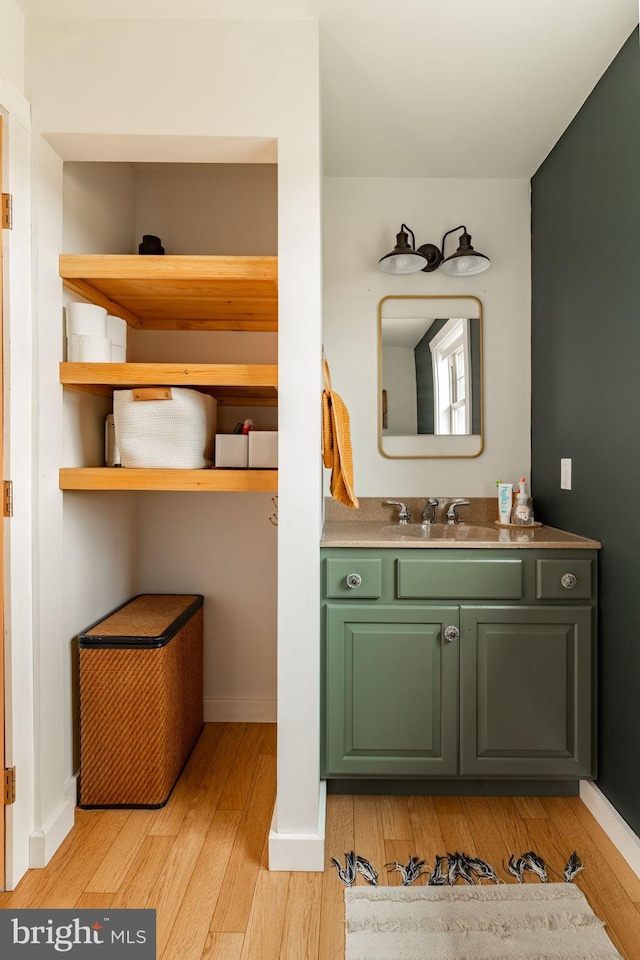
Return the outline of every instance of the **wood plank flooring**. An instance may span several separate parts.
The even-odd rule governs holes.
[[[586,866],[576,880],[595,911],[606,922],[609,935],[625,960],[640,960],[640,882],[578,798],[461,798],[329,796],[325,873],[270,873],[267,868],[267,839],[275,795],[275,725],[208,723],[167,806],[161,810],[77,811],[76,825],[46,869],[29,871],[13,893],[0,893],[0,907],[156,907],[159,960],[341,960],[344,956],[344,891],[328,859],[353,849],[376,864],[383,884],[400,883],[398,872],[386,873],[383,864],[418,854],[429,862],[449,850],[463,850],[489,860],[506,882],[515,882],[501,864],[510,854],[534,849],[559,873],[575,848]],[[539,882],[529,874],[526,882]]]

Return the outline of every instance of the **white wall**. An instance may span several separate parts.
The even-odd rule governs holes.
[[[355,488],[358,496],[494,496],[496,478],[528,476],[530,468],[530,215],[528,180],[448,180],[328,178],[324,180],[324,341],[335,390],[344,398],[351,416]],[[477,459],[387,460],[377,450],[377,304],[382,297],[407,294],[473,295],[481,299],[484,309],[485,450]],[[392,249],[401,223],[407,223],[416,234],[416,244],[440,242],[445,231],[464,222],[472,235],[473,246],[493,260],[489,271],[462,280],[437,273],[392,276],[378,270],[378,260]],[[447,254],[455,251],[455,234],[447,239]]]
[[[63,189],[64,199],[63,252],[82,254],[129,254],[134,252],[135,220],[135,173],[132,164],[67,162],[64,167]]]
[[[403,435],[417,433],[417,389],[415,369],[415,356],[413,348],[405,347],[385,346],[383,350],[383,367],[384,375],[382,388],[387,390],[389,402],[387,426],[383,433]]]
[[[42,141],[47,134],[61,158],[105,158],[95,155],[96,135],[107,135],[112,159],[132,160],[127,137],[153,136],[160,161],[175,161],[181,137],[212,138],[258,137],[278,140],[279,370],[278,686],[278,802],[270,848],[272,865],[284,869],[322,869],[321,794],[319,783],[319,539],[321,485],[319,465],[320,407],[320,189],[318,27],[314,22],[153,21],[34,20],[28,25],[27,84],[34,111],[34,125]],[[53,690],[37,719],[41,741],[51,747],[53,758],[40,777],[41,822],[54,815],[64,784],[63,767],[55,743],[63,688],[62,651],[48,681]],[[53,469],[43,478],[39,497],[43,537],[39,557],[40,568],[57,561],[57,516],[44,517],[43,505],[50,490],[53,511],[61,510],[53,493],[57,480]],[[42,304],[38,320],[41,331],[60,323],[59,282],[57,298]],[[37,601],[41,620],[52,610],[59,643],[63,633],[52,592],[42,589]],[[40,375],[57,364],[60,345],[48,339],[48,355],[41,349]],[[41,420],[58,437],[60,411],[53,397]],[[57,219],[55,196],[49,200],[43,187],[37,218]],[[40,283],[55,285],[55,258],[42,263]]]
[[[161,237],[166,254],[207,255],[243,255],[264,256],[277,254],[277,166],[273,164],[150,164],[136,164],[136,219],[135,236],[140,240],[145,233]]]
[[[0,0],[0,73],[21,93],[24,89],[24,17],[18,5],[12,0]]]
[[[139,501],[139,538],[138,592],[167,592],[202,593],[204,597],[204,708],[206,721],[276,720],[276,644],[277,530],[268,520],[274,510],[270,495],[262,493],[181,494],[156,492],[142,495]]]

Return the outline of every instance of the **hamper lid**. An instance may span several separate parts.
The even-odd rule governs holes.
[[[104,618],[95,623],[78,635],[79,647],[160,647],[165,646],[203,604],[203,595],[159,594],[144,594],[131,599]]]

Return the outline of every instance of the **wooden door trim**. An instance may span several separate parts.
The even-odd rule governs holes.
[[[1,769],[4,770],[6,763],[5,736],[5,682],[4,661],[5,657],[4,640],[4,537],[0,535],[0,751]],[[3,440],[4,430],[3,379],[4,370],[3,339],[3,281],[4,263],[2,237],[0,232],[0,479],[4,478],[4,459]],[[5,806],[0,807],[0,890],[5,889],[6,843],[6,823]],[[0,113],[0,193],[4,187],[3,174],[4,153],[3,148],[3,132],[4,116]]]

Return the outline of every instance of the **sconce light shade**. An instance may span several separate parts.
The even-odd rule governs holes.
[[[443,260],[440,266],[441,271],[451,276],[467,276],[481,273],[490,267],[491,262],[489,258],[475,250],[471,245],[471,237],[464,227],[464,231],[459,238],[459,246],[456,252]]]
[[[423,255],[415,250],[415,237],[412,230],[402,223],[401,230],[396,236],[396,246],[391,252],[379,260],[379,268],[385,272],[393,274],[408,274],[420,271],[427,265],[427,260]],[[412,245],[409,245],[408,233],[412,235]]]
[[[491,262],[488,257],[474,250],[471,244],[471,237],[464,225],[449,230],[444,235],[441,248],[433,244],[425,244],[415,249],[415,237],[412,231],[403,223],[396,237],[396,248],[379,261],[379,268],[387,273],[398,274],[408,274],[420,271],[432,272],[440,268],[442,272],[451,276],[468,276],[480,273],[489,268]],[[463,230],[459,240],[459,246],[456,252],[445,258],[444,253],[446,236],[459,230]],[[408,233],[412,238],[412,245],[409,244]]]

